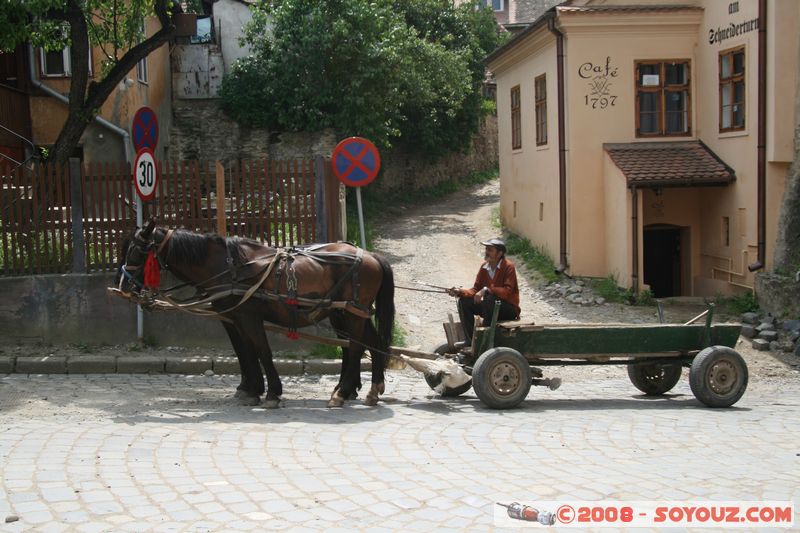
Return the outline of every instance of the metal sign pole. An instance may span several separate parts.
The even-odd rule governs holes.
[[[134,194],[136,199],[136,224],[138,228],[141,228],[143,224],[143,206],[142,201],[139,197],[134,190]],[[143,338],[143,310],[141,305],[137,305],[137,338],[141,341]]]
[[[366,250],[365,227],[364,223],[362,205],[361,188],[357,186],[356,190],[357,206],[359,221],[361,241],[361,247]]]

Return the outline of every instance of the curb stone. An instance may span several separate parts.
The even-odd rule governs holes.
[[[164,373],[165,369],[165,358],[160,357],[142,356],[120,356],[117,360],[117,373]]]
[[[50,356],[34,357],[24,356],[16,358],[15,372],[25,374],[65,374],[67,367],[67,358],[63,356]]]
[[[14,372],[16,357],[11,357],[4,356],[0,358],[0,374],[9,374]]]
[[[201,356],[196,356],[178,357],[167,357],[165,360],[165,372],[174,374],[197,375],[204,374],[206,370],[212,370],[213,363],[211,357]]]
[[[231,356],[210,357],[206,356],[162,357],[136,355],[132,356],[79,355],[81,356],[0,356],[0,374],[74,374],[158,374],[201,375],[210,371],[216,374],[239,374],[240,370],[237,357]],[[341,359],[274,359],[279,375],[328,374],[338,375],[341,369]],[[365,358],[360,361],[360,372],[371,372],[371,361]]]
[[[112,356],[96,356],[89,355],[83,356],[69,357],[67,361],[67,373],[72,374],[112,374],[117,372],[116,357]]]

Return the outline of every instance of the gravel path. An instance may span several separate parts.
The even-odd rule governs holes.
[[[414,282],[423,282],[441,286],[471,286],[483,258],[483,247],[481,241],[498,235],[500,231],[491,225],[492,209],[499,203],[499,188],[497,180],[480,187],[458,192],[440,201],[412,207],[398,208],[379,225],[376,249],[389,258],[395,273],[395,283],[401,286],[427,288]],[[451,312],[458,321],[455,299],[445,294],[397,289],[396,296],[398,319],[407,334],[406,342],[410,346],[431,349],[445,340],[442,324]],[[568,321],[557,308],[543,299],[529,276],[521,274],[519,278],[522,319],[526,321],[545,322],[561,322]]]

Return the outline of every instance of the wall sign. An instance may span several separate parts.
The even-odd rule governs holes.
[[[731,23],[725,27],[711,28],[709,30],[709,44],[718,44],[727,39],[739,36],[752,31],[758,30],[759,24],[759,18],[754,19],[739,23]]]
[[[611,65],[610,56],[607,56],[605,63],[596,64],[591,62],[586,62],[580,65],[578,69],[578,74],[580,78],[588,80],[588,89],[585,95],[584,100],[585,105],[594,109],[604,109],[615,106],[617,95],[612,94],[612,79],[618,77],[618,68]]]

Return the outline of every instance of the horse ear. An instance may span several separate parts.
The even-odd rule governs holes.
[[[148,239],[151,235],[155,227],[155,220],[151,219],[147,224],[142,231],[140,235],[142,239]]]

